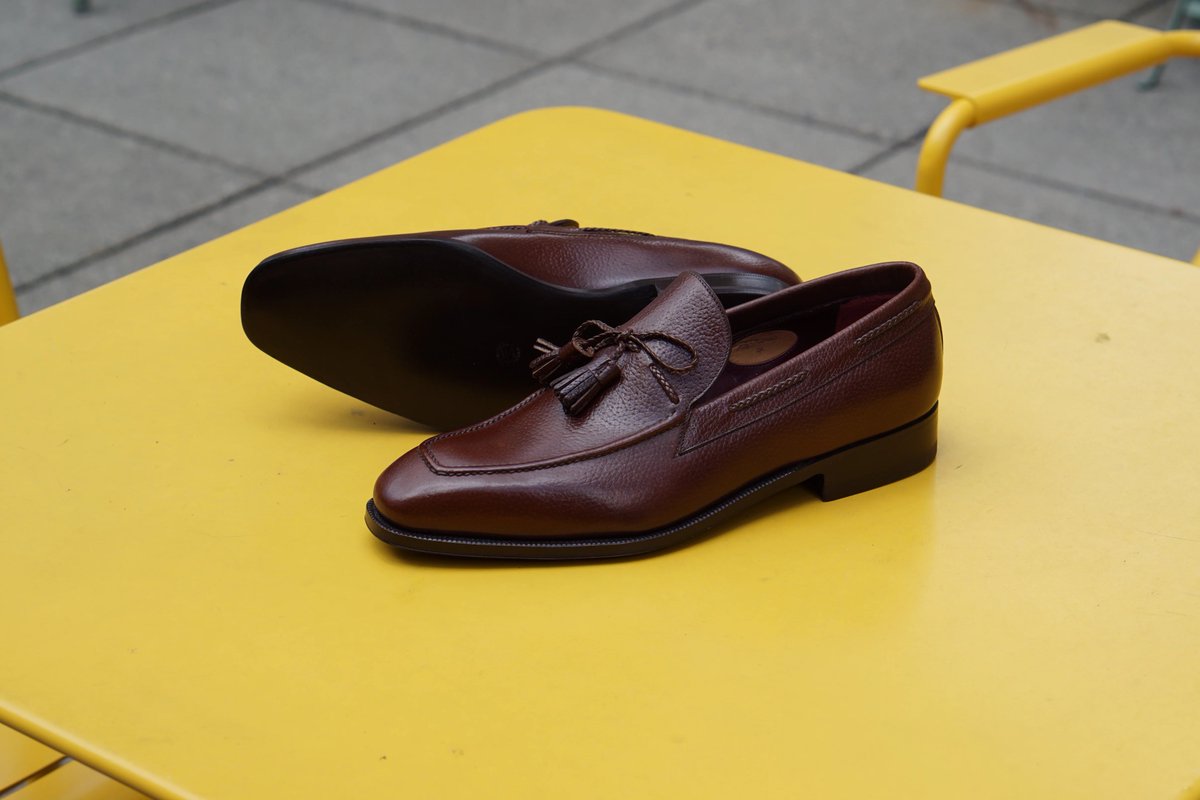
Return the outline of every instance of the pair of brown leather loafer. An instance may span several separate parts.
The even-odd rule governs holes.
[[[327,384],[389,410],[450,430],[403,455],[380,476],[367,510],[367,525],[384,542],[412,551],[475,557],[565,559],[631,556],[679,544],[775,492],[808,482],[825,501],[870,489],[920,471],[934,460],[941,367],[941,328],[927,279],[918,266],[903,262],[872,265],[802,282],[772,259],[742,249],[623,231],[587,229],[565,222],[337,242],[289,251],[266,260],[246,279],[242,321],[251,340],[268,353]]]

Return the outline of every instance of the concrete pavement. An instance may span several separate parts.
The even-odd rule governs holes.
[[[943,102],[915,88],[919,76],[1109,16],[1161,27],[1170,8],[1167,0],[910,0],[883,3],[819,3],[800,0],[96,0],[92,15],[74,16],[69,0],[7,0],[0,11],[0,233],[23,312],[32,312],[294,204],[510,113],[546,105],[596,105],[635,114],[909,187],[921,135]],[[1200,61],[1172,63],[1159,89],[1144,94],[1130,77],[963,135],[948,172],[946,197],[1175,257],[1188,258],[1200,244]]]

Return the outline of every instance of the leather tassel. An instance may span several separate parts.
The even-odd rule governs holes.
[[[541,352],[529,365],[534,378],[540,383],[544,385],[548,383],[564,369],[585,358],[575,345],[573,340],[560,347],[544,339],[538,339],[535,344],[535,349]]]
[[[607,358],[598,362],[590,363],[574,370],[554,380],[550,386],[568,414],[576,417],[585,410],[610,386],[621,378],[621,368],[612,360]]]

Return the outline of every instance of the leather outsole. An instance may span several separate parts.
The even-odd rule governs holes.
[[[262,351],[302,373],[358,399],[436,429],[449,430],[485,419],[512,405],[537,388],[527,369],[538,337],[564,342],[579,323],[592,318],[618,325],[645,307],[671,279],[636,281],[605,290],[578,290],[536,280],[470,245],[443,239],[382,238],[317,244],[267,258],[250,273],[243,288],[241,312],[245,335]],[[785,288],[781,280],[753,273],[722,273],[705,277],[727,307]]]

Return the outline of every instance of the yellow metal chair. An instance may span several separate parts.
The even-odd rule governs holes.
[[[11,280],[9,276],[4,258],[2,247],[0,247],[0,326],[19,318],[19,313]]]
[[[1162,63],[1176,56],[1200,57],[1200,30],[1164,31],[1117,21],[1107,20],[922,78],[917,83],[923,89],[950,97],[953,101],[938,115],[927,132],[917,163],[915,190],[940,197],[948,157],[957,137],[962,131],[1139,70]],[[1200,250],[1192,261],[1200,265]]]

